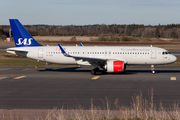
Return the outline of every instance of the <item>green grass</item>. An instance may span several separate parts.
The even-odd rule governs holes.
[[[28,59],[0,59],[0,66],[43,66],[46,64],[43,62],[38,62],[34,60]]]
[[[0,59],[0,67],[17,67],[15,66],[24,67],[24,66],[28,67],[41,66],[42,68],[42,66],[46,67],[50,66],[48,67],[52,66],[53,67],[64,66],[69,66],[73,67],[78,65],[64,65],[58,64],[48,63],[48,66],[45,62],[39,61],[38,63],[38,61],[26,58],[24,59],[20,59],[16,58],[18,59]]]

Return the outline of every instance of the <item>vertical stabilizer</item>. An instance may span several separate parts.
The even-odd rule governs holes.
[[[29,33],[23,26],[19,21],[20,20],[14,19],[9,19],[13,35],[16,48],[17,47],[28,47],[39,46],[43,46],[39,44]]]

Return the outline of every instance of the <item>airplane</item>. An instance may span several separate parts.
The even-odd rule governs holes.
[[[58,46],[44,46],[38,43],[29,33],[23,26],[19,21],[18,19],[9,19],[14,39],[15,45],[17,47],[8,48],[6,51],[9,53],[21,56],[40,61],[43,61],[47,63],[66,64],[73,64],[93,66],[93,69],[91,70],[91,74],[96,75],[99,70],[102,69],[109,73],[121,73],[125,71],[127,65],[151,65],[151,70],[153,74],[155,73],[155,69],[154,65],[169,64],[174,62],[177,60],[176,56],[175,56],[171,54],[165,49],[157,47],[149,46],[150,47],[128,46],[87,46],[81,45],[83,44],[79,42],[80,46],[61,46],[59,43]]]

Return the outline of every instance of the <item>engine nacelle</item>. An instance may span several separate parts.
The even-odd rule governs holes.
[[[117,61],[109,60],[111,61],[107,61],[107,63],[105,67],[105,68],[107,71],[108,72],[112,72],[117,73],[124,72],[125,67],[124,62],[125,61]]]

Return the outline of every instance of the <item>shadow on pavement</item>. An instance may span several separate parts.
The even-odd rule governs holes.
[[[89,68],[87,69],[81,69],[81,67],[68,67],[66,68],[46,68],[42,70],[38,70],[38,71],[43,72],[49,71],[56,72],[89,72],[89,74],[91,70]],[[100,70],[96,75],[103,75],[107,74],[120,75],[128,75],[132,74],[145,73],[151,73],[151,70],[125,70],[125,72],[121,73],[108,73],[104,70]],[[155,72],[156,74],[161,73],[180,73],[180,70],[155,70]]]

